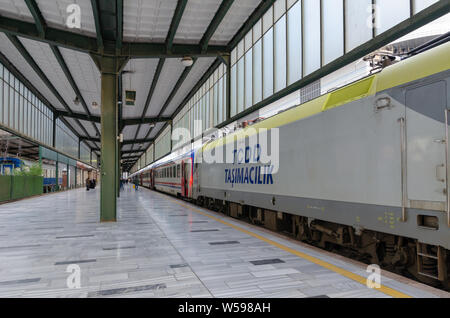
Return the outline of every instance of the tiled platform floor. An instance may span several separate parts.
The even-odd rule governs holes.
[[[136,192],[127,186],[118,203],[118,223],[99,223],[99,189],[87,192],[81,189],[0,205],[0,297],[257,297],[390,297],[379,290],[369,289],[363,284],[291,253],[250,234],[232,228],[229,223],[289,248],[305,253],[363,277],[369,275],[361,266],[285,238],[207,210],[198,208],[169,197],[144,189]],[[382,277],[382,285],[414,297],[425,297],[448,296],[448,294],[405,279],[391,277]],[[70,274],[66,271],[69,264],[77,264],[81,270],[81,289],[70,289],[66,286]],[[224,220],[228,225],[215,220],[209,216]]]

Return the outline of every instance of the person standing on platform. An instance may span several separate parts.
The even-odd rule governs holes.
[[[135,178],[134,183],[135,187],[135,191],[139,191],[138,190],[139,183],[137,178]]]

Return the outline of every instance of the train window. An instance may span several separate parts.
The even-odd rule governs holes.
[[[180,165],[177,165],[177,178],[181,177],[180,176]]]
[[[175,178],[176,178],[176,166],[173,166],[172,173],[173,173],[172,177]]]

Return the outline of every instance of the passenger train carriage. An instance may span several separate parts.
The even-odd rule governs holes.
[[[151,166],[139,175],[139,181],[142,186],[171,194],[177,196],[185,198],[193,198],[193,176],[194,154],[194,150],[170,161]]]
[[[450,267],[450,209],[448,185],[448,110],[450,106],[450,42],[390,66],[375,74],[260,122],[252,126],[208,143],[196,151],[171,161],[152,166],[144,174],[143,185],[157,190],[191,199],[204,206],[224,212],[232,216],[245,218],[274,230],[290,232],[297,238],[325,248],[332,247],[344,248],[358,254],[365,262],[380,264],[388,269],[403,273],[408,273],[427,283],[440,282],[448,288],[448,278]],[[270,149],[279,152],[279,164],[262,162],[260,154]],[[221,151],[232,160],[225,163],[211,162],[204,159],[212,157]],[[267,129],[269,137],[266,144],[261,143]],[[275,127],[279,135],[272,147],[271,138],[276,135]],[[258,142],[251,144],[250,140],[256,137]],[[187,158],[189,169],[185,168]]]

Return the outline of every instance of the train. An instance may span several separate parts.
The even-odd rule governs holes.
[[[135,173],[132,177],[137,178],[142,186],[173,195],[235,218],[241,218],[275,231],[288,233],[297,239],[327,249],[343,251],[368,264],[377,264],[388,270],[412,277],[429,284],[449,289],[450,259],[450,243],[449,144],[448,133],[450,97],[450,43],[448,42],[388,66],[378,72],[247,127],[207,142],[197,149],[170,160],[161,160]],[[277,162],[263,160],[270,151],[278,154]],[[209,160],[213,157],[224,160]]]

